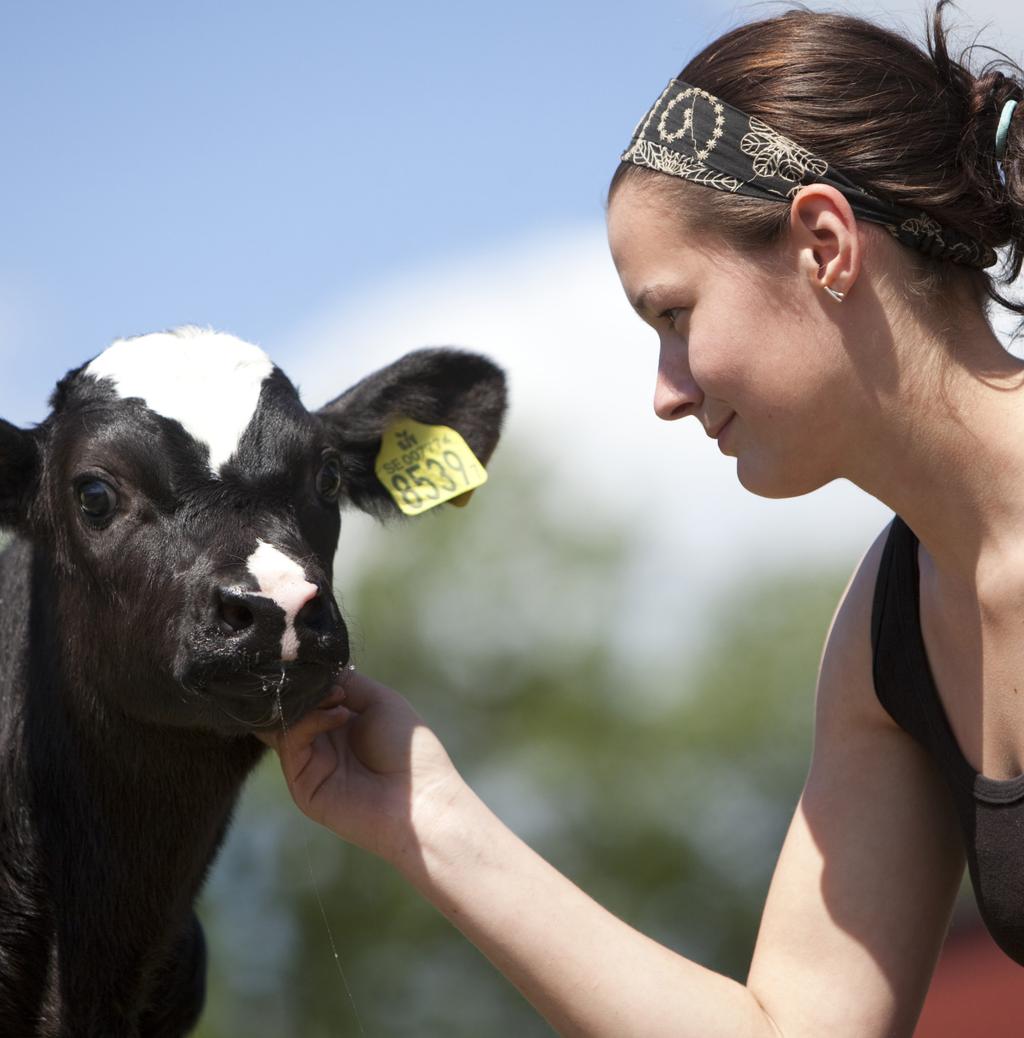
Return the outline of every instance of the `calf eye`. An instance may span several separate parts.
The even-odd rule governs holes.
[[[101,522],[110,518],[116,510],[118,502],[116,491],[107,483],[101,480],[91,480],[81,484],[78,489],[78,497],[80,510],[87,519],[93,522]]]
[[[325,457],[317,474],[315,482],[316,491],[321,498],[329,502],[337,501],[342,489],[342,476],[340,458],[332,454]]]

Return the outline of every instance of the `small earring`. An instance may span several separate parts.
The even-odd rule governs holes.
[[[834,289],[829,286],[822,286],[827,293],[837,302],[842,303],[845,297],[845,293]]]

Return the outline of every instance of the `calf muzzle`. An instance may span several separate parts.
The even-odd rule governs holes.
[[[337,656],[341,641],[347,642],[343,621],[331,591],[318,584],[306,582],[300,589],[291,588],[273,595],[236,585],[216,587],[212,597],[212,628],[219,633],[222,652],[229,656],[240,656],[263,664],[292,663],[308,658],[323,659],[325,655],[342,664],[346,661]]]
[[[346,627],[329,586],[320,577],[256,585],[240,575],[237,580],[211,587],[189,638],[180,671],[182,684],[196,694],[204,724],[233,731],[293,723],[325,696],[333,680],[349,661],[349,642]]]

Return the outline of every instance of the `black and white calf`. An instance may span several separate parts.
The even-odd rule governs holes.
[[[230,336],[191,328],[121,341],[58,383],[49,417],[30,431],[0,421],[0,524],[15,536],[0,558],[0,1035],[16,1038],[170,1038],[188,1034],[198,1018],[204,996],[205,950],[192,905],[223,836],[243,780],[264,750],[252,730],[295,720],[316,703],[348,656],[347,633],[331,591],[332,562],[339,531],[339,506],[347,503],[380,516],[397,511],[373,473],[383,426],[398,414],[457,429],[482,459],[496,446],[505,405],[504,376],[482,356],[446,349],[419,350],[361,381],[315,414],[306,410],[291,383],[260,349]]]

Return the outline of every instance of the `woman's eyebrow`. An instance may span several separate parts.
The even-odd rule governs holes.
[[[631,302],[632,307],[639,315],[643,317],[650,304],[651,297],[662,291],[666,287],[660,284],[644,287]]]
[[[641,290],[635,298],[630,302],[633,308],[639,315],[643,316],[648,304],[649,299],[654,290],[648,287]]]

